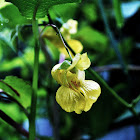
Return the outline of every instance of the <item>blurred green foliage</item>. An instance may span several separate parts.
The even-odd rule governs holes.
[[[102,136],[112,130],[116,119],[120,117],[126,110],[123,106],[110,95],[105,88],[101,85],[102,93],[98,100],[89,112],[84,112],[80,115],[65,112],[59,107],[55,101],[55,94],[58,88],[58,84],[53,80],[50,74],[50,69],[59,61],[60,53],[57,48],[48,41],[44,41],[46,50],[49,55],[46,59],[45,49],[41,49],[40,55],[39,74],[39,86],[38,95],[37,114],[37,118],[44,118],[49,119],[54,129],[54,137],[45,137],[41,139],[53,139],[57,137],[57,140],[82,140],[82,135],[86,134],[95,139]],[[80,3],[73,3],[61,5],[56,5],[49,10],[50,15],[55,23],[61,28],[61,23],[57,21],[60,19],[63,23],[70,19],[74,19],[78,21],[78,32],[71,37],[80,41],[84,47],[83,52],[87,52],[92,63],[91,67],[93,68],[103,66],[114,66],[119,65],[119,68],[116,67],[111,69],[102,69],[99,73],[116,92],[127,101],[130,102],[139,95],[140,90],[139,86],[140,80],[140,72],[133,66],[127,75],[123,72],[116,54],[112,46],[111,41],[106,32],[106,27],[102,18],[102,14],[99,5],[100,0],[84,0]],[[31,25],[31,20],[27,19],[21,15],[17,8],[11,4],[0,7],[0,79],[5,79],[5,77],[10,75],[19,77],[32,84],[33,64],[34,55],[33,46],[34,48]],[[138,16],[134,22],[125,18],[120,12],[122,1],[116,5],[114,0],[114,7],[112,1],[107,0],[103,3],[105,10],[107,19],[112,33],[117,42],[117,46],[124,61],[127,66],[132,65],[140,65],[140,48],[139,46],[140,40],[136,40],[135,35],[129,32],[130,27],[126,27],[128,22],[133,22],[133,26],[137,25],[139,22]],[[25,115],[18,105],[11,101],[3,100],[0,95],[0,109],[7,113],[9,116],[22,125],[25,121],[27,119]],[[16,130],[0,119],[0,140],[13,140],[24,139]],[[19,99],[20,102],[26,106],[30,99],[32,92],[22,88],[25,83],[23,82],[18,90],[22,90],[22,94],[26,95],[26,99]],[[19,84],[18,78],[12,77],[12,79],[7,79],[5,82]],[[90,73],[86,72],[86,79],[92,79],[98,82]],[[48,22],[47,15],[43,18],[39,19],[39,23]],[[40,31],[45,27],[39,26]],[[122,32],[127,28],[128,32]],[[39,17],[46,14],[43,12]],[[122,119],[127,119],[127,115]],[[136,34],[139,35],[139,29]],[[49,66],[48,62],[52,62]],[[28,17],[31,17],[29,13]],[[135,17],[135,14],[131,15]]]

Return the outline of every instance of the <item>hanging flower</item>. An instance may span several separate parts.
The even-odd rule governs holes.
[[[94,81],[90,80],[85,80],[85,74],[84,70],[86,70],[90,65],[90,61],[87,55],[87,53],[85,53],[81,55],[77,53],[73,60],[72,64],[68,61],[67,60],[62,63],[58,64],[54,66],[51,72],[52,76],[61,86],[57,91],[56,96],[56,100],[58,103],[62,108],[63,109],[68,112],[72,112],[74,111],[78,114],[79,114],[83,111],[87,112],[91,108],[93,103],[97,100],[101,92],[101,90],[99,84]]]
[[[68,44],[75,53],[81,53],[82,49],[83,51],[83,46],[80,41],[76,40],[71,38],[71,35],[77,33],[77,29],[78,23],[76,20],[69,19],[66,23],[64,23],[60,29],[60,31],[62,34],[64,38],[67,42]],[[54,29],[53,28],[49,28],[43,33],[42,37],[45,38],[50,41],[53,45],[57,47],[61,53],[62,53],[67,57],[69,57],[63,43],[62,42],[59,37],[56,33]]]

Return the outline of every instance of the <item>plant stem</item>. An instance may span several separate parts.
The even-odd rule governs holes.
[[[135,106],[140,100],[140,95],[135,99],[133,100],[131,104],[133,105],[134,108]]]
[[[106,32],[109,38],[112,45],[112,47],[114,50],[116,54],[121,65],[123,69],[126,74],[128,73],[128,71],[122,56],[118,48],[118,43],[114,37],[109,26],[105,12],[102,0],[98,0],[99,8],[99,9],[101,13],[102,18],[105,26]]]
[[[49,24],[48,25],[52,26],[57,33],[58,33],[59,37],[61,40],[67,52],[71,59],[72,60],[73,60],[69,50],[70,49],[73,54],[73,51],[69,46],[63,37],[57,26],[54,24],[53,23],[53,22],[49,14],[47,14],[49,20]]]
[[[55,27],[55,29],[57,32],[62,42],[63,43],[66,50],[72,61],[72,57],[70,53],[69,49],[65,43],[63,36],[62,37],[61,33],[56,25],[51,25],[54,29]]]
[[[91,74],[97,79],[98,79],[101,84],[107,89],[109,93],[115,97],[123,106],[130,110],[133,115],[139,120],[140,120],[140,119],[137,112],[135,110],[132,104],[130,104],[123,99],[111,88],[109,86],[95,71],[90,68],[88,69]]]
[[[37,98],[38,82],[38,77],[39,61],[39,52],[40,48],[39,43],[39,39],[38,24],[36,19],[35,18],[36,14],[35,13],[32,21],[32,28],[35,42],[34,53],[35,53],[34,56],[34,64],[33,79],[32,87],[33,89],[32,95],[31,108],[30,116],[29,121],[29,140],[35,140],[36,131],[35,124],[36,110]]]
[[[130,104],[129,104],[124,100],[111,88],[109,86],[96,72],[90,68],[89,67],[89,71],[93,76],[94,74],[94,77],[98,79],[100,82],[109,92],[110,93],[122,104],[126,107],[129,108],[130,106]]]

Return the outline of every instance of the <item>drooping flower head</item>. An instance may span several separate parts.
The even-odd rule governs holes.
[[[68,61],[67,60],[62,63],[58,64],[54,66],[51,72],[52,76],[61,86],[57,91],[56,96],[56,100],[58,103],[62,108],[63,109],[68,112],[72,112],[74,111],[78,114],[79,114],[83,111],[87,111],[91,108],[93,103],[97,100],[101,92],[101,90],[99,84],[94,81],[90,80],[85,80],[85,71],[83,71],[90,67],[90,61],[86,53],[85,53],[81,55],[80,54],[76,54],[76,55],[73,59],[72,64]]]

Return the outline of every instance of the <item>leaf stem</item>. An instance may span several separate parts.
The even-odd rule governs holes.
[[[35,53],[34,56],[34,64],[33,79],[32,87],[33,89],[31,103],[31,108],[29,122],[29,140],[34,140],[36,135],[35,121],[36,115],[36,110],[37,98],[38,82],[38,78],[39,62],[39,52],[40,48],[39,43],[39,36],[38,27],[38,23],[35,17],[36,17],[36,15],[35,13],[32,21],[32,28],[35,42],[34,53]]]

